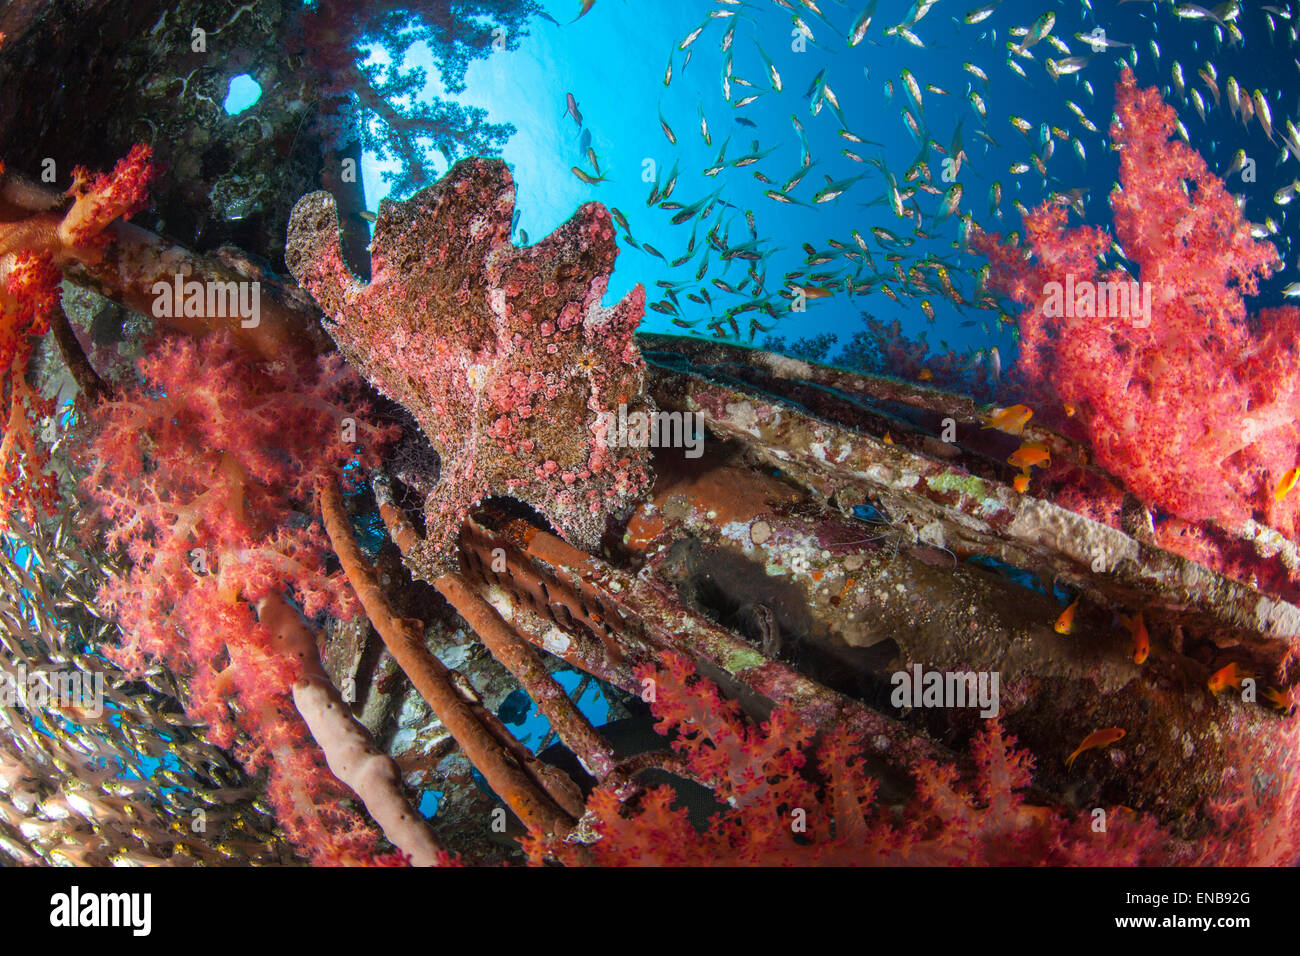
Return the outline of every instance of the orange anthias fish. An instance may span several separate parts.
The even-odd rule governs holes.
[[[1274,494],[1276,500],[1281,501],[1296,485],[1300,478],[1300,467],[1289,469],[1282,477]]]
[[[1028,488],[1030,481],[1030,474],[1026,471],[1021,471],[1013,480],[1013,487],[1016,492],[1024,494]]]
[[[1096,731],[1088,735],[1079,746],[1066,760],[1066,766],[1068,770],[1080,754],[1090,749],[1107,746],[1118,741],[1126,736],[1126,731],[1119,727],[1112,727]]]
[[[1047,445],[1041,442],[1030,442],[1024,444],[1013,453],[1006,461],[1026,472],[1033,467],[1045,467],[1051,464],[1050,450]]]
[[[1075,614],[1081,598],[1077,597],[1060,615],[1056,621],[1054,627],[1056,633],[1064,635],[1068,634],[1072,632]]]
[[[1296,700],[1296,687],[1282,691],[1269,687],[1264,690],[1263,697],[1279,708],[1288,713],[1300,702]]]
[[[1125,617],[1121,616],[1121,620],[1130,631],[1134,641],[1134,662],[1140,665],[1148,658],[1150,650],[1149,636],[1143,620],[1143,613],[1139,611],[1131,617]]]
[[[1033,414],[1033,410],[1022,404],[1017,404],[1006,408],[995,409],[992,414],[986,417],[986,424],[981,428],[993,428],[1016,436],[1022,433],[1024,426]]]
[[[933,379],[933,373],[927,368],[923,368],[918,375],[918,379],[921,381],[929,381]]]
[[[801,291],[806,299],[818,299],[830,297],[833,294],[831,290],[818,286],[792,286],[791,288]]]
[[[1212,674],[1207,683],[1208,688],[1215,694],[1219,693],[1229,687],[1240,688],[1242,681],[1250,675],[1242,671],[1235,662],[1228,664]]]

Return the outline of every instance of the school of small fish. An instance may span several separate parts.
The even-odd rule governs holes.
[[[1088,1],[1025,18],[997,0],[963,10],[956,0],[915,0],[899,23],[888,23],[875,0],[716,0],[714,7],[671,48],[663,78],[667,100],[699,48],[717,42],[722,109],[696,101],[690,122],[662,100],[656,118],[668,145],[679,148],[688,124],[717,157],[701,170],[654,171],[645,206],[668,214],[685,243],[664,251],[636,238],[629,215],[617,211],[622,242],[662,261],[669,271],[650,307],[680,328],[749,342],[815,300],[850,301],[861,308],[918,305],[926,323],[935,325],[935,302],[967,319],[958,327],[979,327],[989,339],[1017,334],[1001,302],[984,287],[989,273],[968,254],[967,239],[976,224],[999,229],[1008,205],[1022,212],[1046,199],[1085,217],[1099,195],[1069,179],[1086,175],[1089,161],[1109,153],[1105,92],[1124,63],[1136,69],[1144,86],[1156,81],[1181,114],[1177,134],[1192,142],[1186,119],[1193,113],[1206,125],[1224,110],[1234,127],[1220,122],[1194,143],[1235,190],[1239,176],[1267,146],[1277,150],[1278,164],[1300,161],[1300,133],[1282,99],[1287,81],[1243,83],[1217,64],[1257,35],[1268,44],[1300,45],[1291,0],[1248,12],[1239,0],[1208,7],[1166,1],[1125,9],[1124,25],[1141,30],[1122,39],[1105,24],[1114,15]],[[836,208],[826,223],[856,222],[853,229],[800,243],[803,263],[790,263],[791,243],[768,238],[761,227],[765,203],[805,209]],[[1039,123],[1013,112],[1000,119],[990,104],[993,86],[1014,76],[1063,105],[1069,121]],[[960,63],[965,90],[928,81],[917,61],[873,82],[874,61],[889,47],[933,51]],[[1284,219],[1300,189],[1300,176],[1287,175],[1288,182],[1252,202],[1264,214],[1256,234],[1274,237],[1288,263],[1296,260]],[[917,149],[911,162],[893,163],[882,134],[866,126],[893,114]],[[1162,55],[1159,39],[1169,30],[1189,31],[1198,64]],[[982,366],[995,383],[1002,371],[997,342],[967,346],[970,370]],[[572,174],[593,187],[606,181],[593,150],[581,147]],[[990,150],[1002,150],[1008,125],[1024,152],[996,175]],[[770,129],[772,110],[754,114],[751,105],[778,101],[792,106],[785,129]],[[976,189],[960,175],[975,166],[987,204],[976,209]],[[953,102],[971,111],[946,124],[936,111]],[[708,185],[697,197],[673,198],[673,189],[694,190],[695,172]],[[1133,269],[1116,242],[1105,265]],[[788,144],[799,148],[797,166],[776,167]],[[831,129],[843,143],[837,151],[814,149]],[[749,192],[731,175],[744,169],[757,183]],[[571,94],[565,111],[581,126],[581,114]],[[1224,136],[1235,128],[1245,137],[1246,148]],[[1300,295],[1299,281],[1284,286],[1283,295]]]
[[[699,174],[711,183],[697,198],[671,199],[682,172],[675,163],[665,179],[656,175],[645,205],[669,213],[672,227],[691,227],[683,249],[668,255],[635,238],[625,213],[612,210],[624,241],[685,276],[658,279],[661,297],[649,305],[678,327],[750,342],[814,300],[856,300],[878,293],[903,310],[912,299],[929,325],[936,325],[935,301],[962,318],[957,328],[980,326],[987,339],[1017,332],[1006,307],[988,291],[989,266],[969,261],[968,237],[977,225],[1004,232],[1008,206],[1023,215],[1046,199],[1084,219],[1108,196],[1082,183],[1091,164],[1110,162],[1108,94],[1122,64],[1134,69],[1142,86],[1155,85],[1180,116],[1174,133],[1200,151],[1252,219],[1252,236],[1274,240],[1288,269],[1300,269],[1292,211],[1300,206],[1299,102],[1289,94],[1300,85],[1299,18],[1291,0],[1248,8],[1242,0],[1227,0],[1211,7],[1171,0],[1105,9],[1086,0],[1016,21],[1000,0],[960,9],[959,0],[913,0],[903,20],[890,24],[879,16],[879,0],[716,0],[716,7],[671,50],[662,83],[669,89],[686,68],[698,44],[718,33],[722,110],[695,103],[699,138],[718,155]],[[829,235],[772,241],[759,227],[767,203],[809,210],[831,208]],[[1063,109],[1059,122],[1043,122],[993,107],[992,88],[1012,76]],[[927,77],[915,58],[899,70],[880,70],[877,53],[892,46],[937,51],[961,65],[960,79]],[[1006,460],[1017,469],[1013,490],[1027,493],[1033,469],[1051,467],[1049,446],[1025,440]],[[1021,437],[1034,411],[1020,404],[989,410],[983,427]],[[1141,667],[1151,655],[1151,639],[1141,610],[1118,618],[1131,637],[1132,661]],[[1288,49],[1285,78],[1265,67],[1246,82],[1249,48]],[[1085,752],[1107,748],[1127,736],[1122,726],[1089,732],[1064,762],[1069,769]],[[898,162],[881,141],[897,139],[867,124],[897,121],[916,150],[910,162]],[[1252,676],[1234,661],[1212,672],[1205,685],[1212,694],[1239,687]],[[996,384],[1003,363],[996,343],[968,347],[968,370],[984,365]],[[767,131],[746,108],[776,99],[790,123]],[[688,122],[658,104],[658,123],[667,142],[676,148]],[[759,25],[774,13],[784,20],[792,52],[815,47],[828,55],[819,61],[784,55],[785,33]],[[1300,463],[1272,477],[1275,500],[1281,501],[1300,484]],[[1266,687],[1262,700],[1289,714],[1297,705],[1296,691]],[[1075,596],[1052,625],[1058,635],[1072,635],[1081,598]],[[745,169],[758,184],[752,202],[722,174]],[[1105,267],[1136,272],[1117,240],[1103,258]],[[1276,282],[1278,295],[1300,298],[1300,278],[1285,274]],[[779,268],[779,257],[797,244],[805,256],[796,268]],[[584,182],[602,182],[592,153],[593,176],[573,170]],[[951,102],[959,105],[955,121],[942,122]],[[842,142],[825,149],[827,128]],[[781,158],[797,145],[798,164]],[[925,383],[934,377],[927,367],[916,377]],[[1122,21],[1127,36],[1106,27]]]

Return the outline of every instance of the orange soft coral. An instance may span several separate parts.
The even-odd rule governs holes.
[[[31,390],[26,381],[30,359],[37,340],[48,331],[54,310],[58,308],[61,268],[73,262],[98,262],[108,238],[104,232],[114,221],[130,216],[144,205],[152,172],[150,147],[138,144],[109,174],[93,177],[80,167],[74,172],[73,203],[65,214],[45,210],[14,221],[0,223],[0,408],[7,409],[0,447],[0,525],[14,515],[30,521],[40,514],[51,514],[57,499],[57,484],[48,470],[48,450],[36,437],[36,422],[55,413],[54,405]]]
[[[65,253],[83,259],[97,256],[102,249],[104,230],[115,220],[128,218],[145,206],[148,184],[152,177],[151,150],[147,145],[137,144],[116,165],[112,173],[93,176],[83,167],[74,168],[72,186],[68,193],[74,197],[74,203],[62,219],[58,229],[58,239]]]

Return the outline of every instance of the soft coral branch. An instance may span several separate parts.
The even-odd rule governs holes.
[[[1154,817],[1121,808],[1108,809],[1106,827],[1094,831],[1093,814],[1079,815],[1026,801],[1034,779],[1034,760],[995,718],[971,739],[967,773],[956,764],[923,758],[910,766],[914,792],[902,807],[881,807],[864,758],[863,742],[842,727],[817,738],[791,708],[779,707],[762,727],[747,723],[736,704],[724,700],[712,682],[695,677],[688,659],[668,653],[658,666],[639,670],[642,681],[653,681],[655,701],[651,706],[663,733],[674,733],[673,746],[681,763],[673,771],[709,785],[726,808],[698,831],[671,789],[663,786],[628,800],[610,783],[593,791],[581,829],[595,841],[580,848],[598,863],[620,865],[832,864],[837,865],[1099,865],[1293,862],[1300,848],[1292,834],[1297,816],[1296,761],[1268,759],[1282,771],[1263,786],[1252,780],[1225,779],[1225,794],[1206,817],[1212,828],[1192,843],[1164,830]],[[535,863],[552,856],[568,863],[582,862],[575,845],[531,836],[526,845]],[[1285,754],[1300,728],[1300,722],[1291,721],[1278,748]]]
[[[249,772],[268,771],[268,792],[291,839],[318,863],[371,862],[377,853],[376,834],[344,802],[348,793],[333,777],[294,708],[290,689],[309,674],[301,654],[288,653],[251,607],[291,595],[309,617],[327,611],[346,618],[358,609],[340,574],[326,571],[328,548],[318,526],[309,522],[307,490],[317,479],[350,463],[373,466],[389,431],[367,423],[366,409],[352,402],[357,380],[347,378],[337,357],[301,364],[256,365],[228,337],[215,335],[196,342],[183,338],[161,342],[140,363],[142,381],[97,407],[90,416],[91,435],[84,449],[85,491],[100,508],[110,549],[127,552],[132,569],[103,588],[100,600],[115,613],[123,634],[123,646],[109,653],[125,667],[136,670],[157,659],[188,681],[187,714],[207,724],[211,742],[234,748]],[[357,441],[345,440],[344,419],[356,423]]]
[[[147,199],[147,187],[153,175],[152,151],[147,145],[137,144],[116,165],[111,174],[94,176],[82,166],[73,170],[73,186],[68,190],[75,200],[58,226],[57,235],[61,247],[76,258],[89,261],[97,258],[107,240],[103,233],[112,222],[129,217],[144,207]]]
[[[39,513],[51,514],[58,497],[55,479],[48,472],[48,449],[36,441],[32,428],[37,420],[54,412],[52,403],[41,399],[25,383],[35,343],[54,324],[62,346],[68,345],[59,296],[61,269],[75,262],[98,262],[105,243],[104,230],[112,223],[141,209],[152,172],[149,147],[137,144],[110,174],[93,177],[80,167],[74,175],[73,204],[64,214],[44,208],[10,222],[0,222],[0,403],[9,410],[0,455],[0,523],[15,513],[30,521]]]
[[[1176,115],[1154,89],[1140,89],[1127,69],[1117,87],[1116,119],[1110,134],[1120,152],[1120,183],[1111,196],[1116,238],[1151,292],[1151,315],[1070,314],[1050,304],[1048,285],[1073,279],[1076,290],[1098,282],[1131,283],[1134,278],[1118,268],[1100,272],[1097,257],[1111,245],[1110,235],[1095,227],[1066,228],[1065,208],[1045,205],[1026,217],[1026,248],[998,245],[996,236],[979,235],[974,244],[991,259],[993,285],[1019,303],[1022,355],[1017,372],[1026,394],[1068,429],[1081,429],[1095,450],[1098,464],[1117,476],[1141,499],[1185,520],[1213,519],[1235,525],[1262,513],[1280,530],[1294,535],[1300,504],[1274,502],[1272,492],[1282,474],[1296,464],[1300,433],[1294,414],[1300,407],[1300,309],[1267,309],[1250,322],[1244,301],[1279,262],[1272,244],[1254,239],[1234,199],[1195,151],[1172,137]],[[1079,412],[1069,423],[1060,411],[1068,405]]]

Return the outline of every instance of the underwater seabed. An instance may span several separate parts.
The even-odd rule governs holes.
[[[144,2],[112,19],[106,0],[90,0],[106,25],[93,34],[59,3],[0,11],[0,351],[5,419],[0,454],[5,533],[0,538],[0,856],[18,865],[1022,865],[1295,864],[1300,858],[1300,736],[1293,661],[1300,627],[1299,471],[1300,309],[1246,307],[1277,270],[1277,250],[1177,129],[1175,107],[1121,63],[1111,137],[1123,186],[1108,198],[1124,263],[1166,285],[1142,290],[1141,317],[1078,312],[1074,293],[1130,277],[1101,226],[1067,225],[1067,204],[1044,200],[1007,239],[962,223],[962,255],[983,257],[974,292],[894,238],[809,249],[810,270],[847,251],[849,277],[816,279],[816,297],[850,301],[896,276],[901,296],[990,312],[1019,332],[1015,369],[937,353],[872,315],[837,365],[805,338],[795,358],[713,320],[707,334],[669,335],[645,327],[646,307],[677,302],[672,284],[607,297],[611,276],[633,251],[627,219],[593,195],[547,235],[518,241],[519,183],[497,153],[510,131],[463,102],[411,107],[402,76],[367,71],[361,48],[413,42],[378,11],[348,4]],[[765,294],[756,238],[734,245],[715,226],[708,245],[748,271],[740,290],[795,332],[812,276]],[[407,4],[440,64],[487,59],[495,33],[447,32],[438,4]],[[932,28],[923,3],[890,32],[863,9],[805,3],[795,18],[845,20],[848,48]],[[377,115],[411,196],[368,211],[356,166],[375,145]],[[565,28],[538,5],[502,0],[489,15],[517,45],[524,26]],[[412,129],[447,137],[445,174],[432,177]],[[231,76],[255,77],[255,102],[223,107]],[[870,247],[895,266],[857,287]],[[1021,53],[1051,34],[1053,18],[1020,30]],[[856,185],[827,176],[810,209]],[[962,194],[933,187],[925,193],[955,213]],[[996,2],[964,15],[969,27],[993,16]],[[45,107],[38,130],[18,90]],[[121,67],[91,84],[109,51]]]

